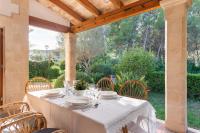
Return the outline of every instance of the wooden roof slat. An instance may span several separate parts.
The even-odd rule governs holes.
[[[92,13],[93,15],[98,16],[102,13],[92,4],[92,3],[87,0],[77,0],[79,3]]]
[[[83,22],[85,20],[84,17],[83,17],[79,14],[73,10],[60,0],[50,0],[50,2],[51,2],[66,12],[71,16],[78,21]]]
[[[33,26],[37,26],[37,27],[53,30],[59,32],[67,33],[70,32],[70,28],[66,26],[62,25],[52,22],[38,18],[37,17],[29,16],[29,24]]]
[[[124,6],[120,9],[115,10],[101,15],[95,18],[92,18],[85,21],[80,24],[81,25],[75,26],[77,25],[71,27],[72,32],[79,32],[93,28],[99,26],[113,22],[129,17],[135,15],[140,14],[140,13],[148,11],[159,8],[160,6],[159,1],[161,0],[141,0],[134,3]]]
[[[116,8],[120,8],[124,5],[123,4],[121,0],[110,0],[110,1]]]

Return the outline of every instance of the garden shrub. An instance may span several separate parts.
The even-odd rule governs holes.
[[[161,58],[160,59],[156,59],[156,70],[154,71],[165,71],[165,60]]]
[[[200,74],[188,74],[187,79],[188,97],[195,98],[195,99],[199,99],[200,101]]]
[[[90,74],[92,78],[93,83],[97,84],[96,83],[102,78],[107,76],[106,75],[102,73],[97,73],[99,72],[95,73],[92,73]]]
[[[91,71],[93,73],[101,73],[105,76],[108,76],[113,74],[113,71],[110,65],[106,64],[96,64],[92,66]]]
[[[59,67],[55,66],[53,62],[51,60],[50,64],[48,61],[37,62],[29,61],[29,78],[38,77],[42,77],[46,78],[50,80],[50,79],[54,79],[58,77],[60,72],[60,71]]]
[[[187,63],[187,69],[188,73],[196,73],[194,74],[199,73],[200,73],[200,66],[197,66],[192,60],[188,60]]]
[[[64,87],[64,83],[63,82],[65,79],[65,75],[63,74],[57,78],[54,85],[54,88],[60,88]]]
[[[32,78],[37,76],[42,77],[48,78],[47,73],[48,75],[48,71],[49,65],[48,61],[37,62],[29,61],[29,77]]]
[[[79,80],[83,80],[89,83],[93,82],[92,81],[91,76],[84,72],[76,72],[76,79]]]
[[[61,61],[60,64],[60,68],[61,70],[65,70],[65,61]]]
[[[148,81],[147,83],[148,87],[152,90],[150,91],[156,92],[160,92],[164,93],[165,87],[165,77],[164,72],[154,72],[152,73],[147,75],[145,79]],[[188,97],[190,98],[199,99],[200,101],[200,74],[188,74],[187,77],[187,81]]]
[[[47,75],[48,79],[53,79],[57,78],[60,74],[59,73],[60,69],[57,67],[53,66],[49,68],[47,72]]]
[[[118,72],[133,72],[134,75],[132,76],[139,78],[143,77],[147,74],[155,70],[155,61],[153,53],[145,51],[144,49],[140,48],[134,48],[124,53],[124,54],[120,60],[119,63],[118,68]]]
[[[146,75],[145,79],[147,80],[147,84],[148,88],[152,89],[151,90],[151,91],[158,92],[162,92],[163,94],[165,86],[165,81],[164,72],[152,72],[154,73],[150,73]]]

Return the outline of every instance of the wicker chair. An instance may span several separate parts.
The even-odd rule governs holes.
[[[47,128],[47,122],[44,116],[40,113],[29,113],[25,112],[27,113],[23,113],[16,115],[11,116],[7,118],[5,118],[0,120],[1,125],[0,128],[0,132],[17,133],[46,133],[44,132],[52,133],[64,133],[64,131],[54,128]]]
[[[29,92],[33,91],[46,90],[53,88],[50,82],[46,79],[42,77],[36,77],[28,81],[25,88],[27,94],[27,92]]]
[[[4,122],[4,124],[10,122],[12,122],[12,120],[16,120],[21,118],[35,114],[36,114],[36,112],[35,112],[27,111],[29,112],[24,112],[16,114],[11,115],[7,117],[1,118],[0,119],[0,124],[1,126]],[[39,114],[40,114],[42,113],[37,113]]]
[[[126,83],[121,87],[120,91],[120,95],[126,96],[134,98],[146,100],[147,99],[148,91],[145,85],[141,82],[137,80],[128,80],[130,81],[126,81]]]
[[[122,95],[134,98],[146,100],[148,95],[148,90],[146,86],[141,82],[137,80],[128,80],[130,81],[126,81],[126,83],[121,87],[120,91],[120,95]],[[129,127],[125,126],[122,128],[122,132],[124,133],[128,133],[128,128]]]
[[[13,102],[15,103],[10,103],[0,106],[0,118],[4,118],[12,115],[24,112],[30,111],[30,107],[29,107],[28,103],[24,102]]]
[[[100,88],[102,91],[106,91],[110,90],[114,91],[114,84],[112,80],[109,78],[105,77],[101,79],[97,82],[96,87]]]

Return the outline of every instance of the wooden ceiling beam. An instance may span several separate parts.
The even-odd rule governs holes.
[[[66,26],[62,25],[52,22],[38,18],[37,17],[29,16],[29,25],[35,26],[38,27],[47,29],[59,32],[67,33],[70,32],[70,28]]]
[[[94,15],[96,16],[96,17],[100,15],[101,13],[92,3],[87,0],[78,0],[78,2],[88,10]]]
[[[142,13],[159,8],[160,6],[159,1],[161,0],[141,0],[134,3],[124,6],[120,9],[103,14],[95,18],[92,18],[87,20],[83,22],[79,25],[72,26],[71,29],[75,33],[83,31],[103,25],[113,22],[118,21],[122,19]]]
[[[121,0],[110,0],[111,3],[117,8],[121,8],[123,6],[123,2],[122,4]]]
[[[85,20],[84,17],[83,17],[79,14],[73,10],[60,0],[50,0],[50,2],[51,2],[63,10],[75,19],[80,22],[83,22]]]

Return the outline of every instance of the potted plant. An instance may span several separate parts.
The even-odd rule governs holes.
[[[76,92],[75,90],[76,94],[76,95],[81,96],[79,95],[83,95],[86,89],[88,89],[88,85],[89,86],[87,82],[83,80],[80,80],[75,83],[75,88]]]

